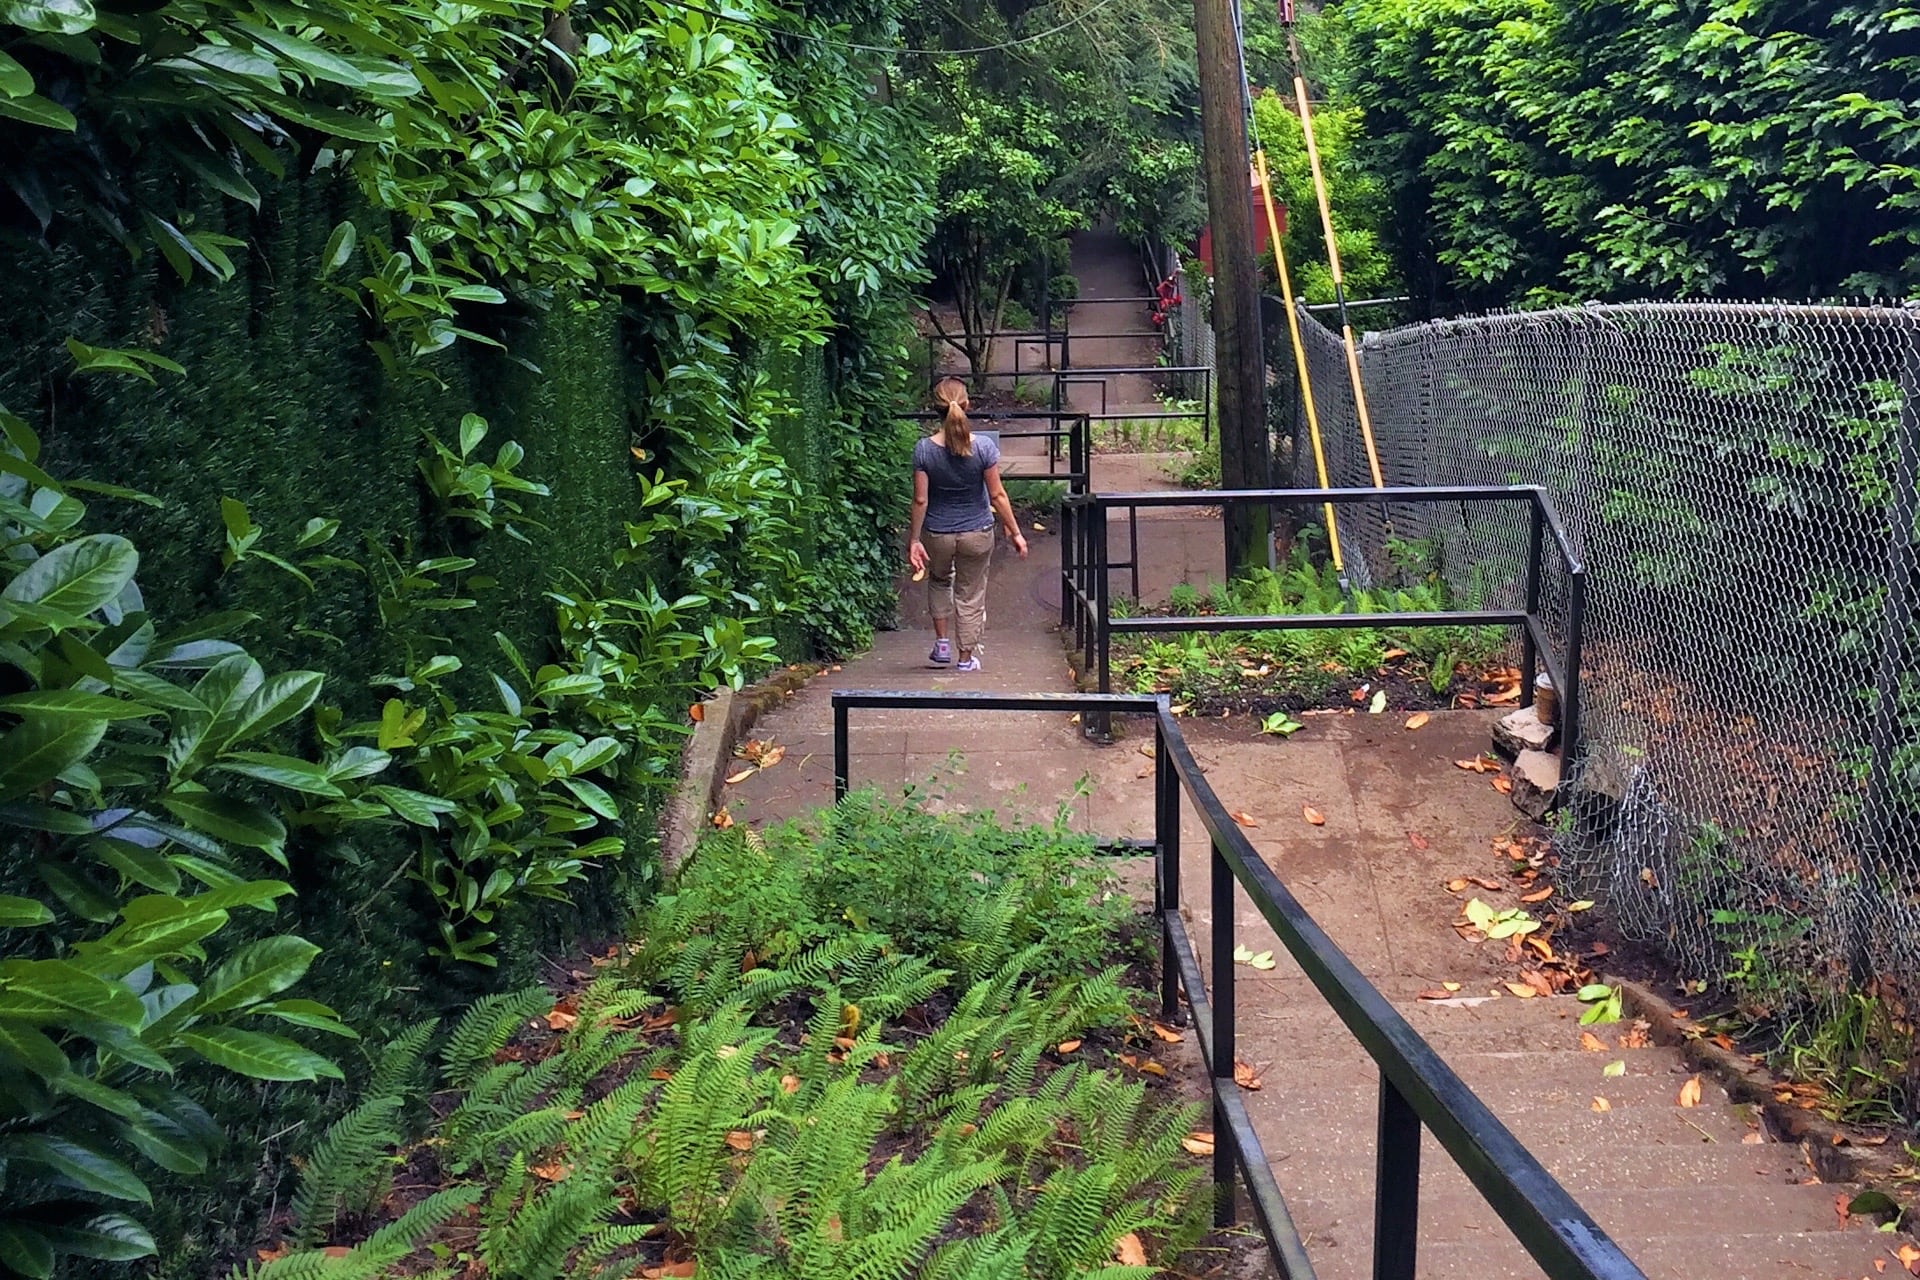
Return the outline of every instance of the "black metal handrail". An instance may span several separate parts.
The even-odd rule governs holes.
[[[1581,744],[1581,666],[1587,583],[1585,567],[1548,492],[1538,485],[1302,489],[1259,489],[1075,494],[1068,497],[1062,511],[1062,629],[1072,628],[1083,671],[1094,672],[1099,693],[1111,692],[1111,638],[1114,633],[1203,632],[1373,628],[1383,626],[1505,625],[1517,628],[1522,638],[1521,707],[1532,705],[1536,673],[1544,669],[1560,701],[1560,745],[1563,779],[1571,776]],[[1114,568],[1130,568],[1138,597],[1137,512],[1143,508],[1215,506],[1244,503],[1290,506],[1376,503],[1431,504],[1454,502],[1523,502],[1530,508],[1530,525],[1523,608],[1509,610],[1113,618],[1109,577]],[[1565,644],[1558,653],[1541,614],[1543,556],[1549,535],[1568,579]],[[1110,560],[1106,512],[1116,508],[1128,509],[1131,558],[1123,565]],[[1105,724],[1095,721],[1090,728],[1104,733]]]
[[[1428,1130],[1551,1280],[1646,1280],[1640,1270],[1370,982],[1284,885],[1233,820],[1193,756],[1164,695],[959,693],[882,691],[834,691],[834,800],[844,798],[850,783],[850,711],[858,708],[1152,715],[1155,727],[1154,912],[1162,932],[1161,999],[1163,1018],[1177,1019],[1182,991],[1211,1086],[1215,1143],[1216,1221],[1224,1227],[1236,1218],[1233,1191],[1236,1166],[1275,1265],[1288,1280],[1312,1280],[1314,1270],[1234,1077],[1237,1002],[1235,986],[1236,884],[1379,1069],[1381,1089],[1377,1128],[1373,1280],[1414,1280],[1417,1255],[1422,1130]],[[1194,805],[1211,844],[1210,871],[1212,987],[1210,992],[1182,913],[1181,824],[1183,795]]]

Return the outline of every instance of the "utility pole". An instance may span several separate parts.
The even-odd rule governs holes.
[[[1213,321],[1216,344],[1215,388],[1218,402],[1223,489],[1265,488],[1271,483],[1262,340],[1246,116],[1246,84],[1234,0],[1194,0],[1202,115],[1204,168],[1214,260]],[[1263,503],[1230,503],[1224,508],[1227,571],[1231,574],[1272,565],[1271,509]]]

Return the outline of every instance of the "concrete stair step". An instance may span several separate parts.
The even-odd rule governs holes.
[[[1758,1224],[1785,1233],[1836,1233],[1840,1226],[1833,1202],[1841,1191],[1829,1185],[1776,1185],[1759,1188],[1709,1186],[1687,1189],[1610,1188],[1579,1195],[1579,1204],[1618,1242],[1645,1245],[1664,1237],[1696,1238],[1745,1234]],[[1423,1196],[1420,1211],[1420,1239],[1423,1246],[1448,1244],[1497,1245],[1510,1242],[1510,1232],[1477,1192]],[[1307,1196],[1288,1199],[1298,1223],[1311,1228],[1330,1248],[1371,1239],[1374,1200],[1370,1194],[1337,1204]],[[1845,1233],[1855,1237],[1872,1234],[1856,1228]]]
[[[1900,1271],[1888,1248],[1895,1238],[1860,1228],[1841,1231],[1728,1233],[1687,1237],[1670,1235],[1621,1241],[1624,1249],[1650,1280],[1871,1280],[1880,1280],[1874,1259],[1886,1260],[1888,1276]],[[1433,1245],[1416,1269],[1422,1280],[1531,1280],[1544,1274],[1510,1239],[1479,1244],[1455,1243]],[[1341,1269],[1316,1270],[1321,1280],[1358,1280],[1365,1272],[1346,1269],[1343,1259]]]
[[[1665,1141],[1630,1130],[1616,1138],[1606,1136],[1540,1144],[1529,1148],[1549,1173],[1577,1197],[1592,1190],[1629,1187],[1684,1192],[1702,1186],[1721,1186],[1736,1194],[1742,1188],[1794,1185],[1813,1176],[1798,1146],[1780,1143],[1703,1142],[1695,1135]],[[1375,1174],[1372,1124],[1362,1131],[1328,1129],[1318,1146],[1305,1140],[1283,1148],[1263,1134],[1267,1154],[1282,1188],[1290,1193],[1338,1202],[1371,1195]],[[1430,1195],[1475,1194],[1472,1187],[1430,1133],[1423,1140],[1421,1160],[1423,1190]]]
[[[1586,1006],[1568,996],[1527,1000],[1504,996],[1470,1008],[1419,1001],[1398,1006],[1412,1028],[1447,1059],[1456,1054],[1496,1051],[1564,1051],[1581,1054],[1580,1032],[1590,1031],[1612,1050],[1628,1027],[1618,1023],[1583,1028],[1578,1021]],[[1368,1055],[1328,1007],[1309,1008],[1306,995],[1269,1013],[1258,1008],[1259,992],[1247,991],[1241,998],[1241,1016],[1235,1021],[1241,1059],[1254,1062],[1304,1060],[1364,1060]]]

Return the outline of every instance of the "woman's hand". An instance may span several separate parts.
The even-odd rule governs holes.
[[[923,543],[917,539],[910,542],[907,558],[910,569],[917,574],[927,568],[929,557]]]
[[[1023,533],[1016,530],[1012,537],[1012,542],[1019,556],[1023,559],[1027,558],[1029,550],[1027,541]]]

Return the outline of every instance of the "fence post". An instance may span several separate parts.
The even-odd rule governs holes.
[[[1224,1229],[1237,1218],[1234,1190],[1234,1143],[1232,1127],[1221,1099],[1237,1087],[1233,1074],[1237,1051],[1235,1032],[1235,879],[1216,838],[1211,843],[1211,931],[1212,935],[1211,994],[1213,1041],[1213,1126],[1215,1135],[1214,1176],[1216,1186],[1215,1225]]]
[[[1060,504],[1060,629],[1065,632],[1073,620],[1073,527],[1079,515],[1079,511],[1069,496],[1069,501]]]
[[[1108,508],[1102,507],[1094,532],[1096,547],[1096,576],[1094,587],[1095,660],[1097,664],[1097,691],[1102,694],[1110,693],[1110,542],[1111,536]],[[1103,708],[1093,713],[1090,729],[1103,742],[1111,739],[1111,711]]]
[[[849,737],[848,708],[838,696],[832,699],[834,727],[834,799],[837,804],[847,794],[849,783],[849,760],[850,754]]]
[[[1155,717],[1155,832],[1157,859],[1156,905],[1161,917],[1161,1017],[1170,1025],[1178,1025],[1180,974],[1173,941],[1174,921],[1178,919],[1181,905],[1180,852],[1181,793],[1179,781],[1171,760],[1163,722],[1158,712]]]
[[[1566,688],[1561,691],[1563,706],[1559,709],[1562,721],[1560,783],[1563,788],[1570,785],[1581,747],[1581,667],[1582,663],[1587,581],[1585,568],[1570,575],[1570,590],[1568,636],[1566,656]]]
[[[1543,549],[1544,517],[1541,498],[1537,492],[1529,506],[1530,518],[1529,545],[1525,584],[1525,610],[1530,619],[1537,619],[1540,611],[1542,555]],[[1538,658],[1537,647],[1531,626],[1522,629],[1523,658],[1520,705],[1524,708],[1533,705]]]
[[[1894,484],[1887,572],[1888,589],[1874,686],[1876,695],[1870,742],[1871,755],[1865,813],[1868,839],[1884,840],[1889,829],[1893,787],[1892,772],[1899,734],[1899,697],[1904,653],[1912,621],[1912,579],[1915,563],[1916,484],[1920,482],[1920,316],[1909,320],[1907,351],[1901,374],[1902,409],[1896,430],[1897,463]]]
[[[1396,1086],[1383,1075],[1380,1082],[1376,1160],[1376,1188],[1373,1280],[1414,1280],[1417,1248],[1422,1125],[1416,1113]]]

